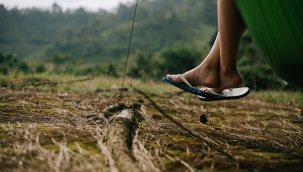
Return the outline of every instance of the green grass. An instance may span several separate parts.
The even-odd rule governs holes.
[[[268,102],[279,103],[285,103],[291,105],[297,104],[298,105],[303,105],[303,93],[301,92],[280,91],[274,91],[268,90],[270,91],[266,91],[252,92],[252,95],[256,96],[259,98]]]
[[[97,92],[107,92],[109,91],[119,93],[119,89],[122,88],[122,84],[123,78],[119,78],[102,76],[97,76],[92,79],[89,79],[91,77],[78,77],[71,75],[49,75],[45,73],[41,74],[32,74],[26,75],[22,74],[14,75],[13,73],[7,76],[0,75],[0,83],[12,83],[9,85],[15,84],[16,89],[31,88],[35,88],[33,85],[36,83],[45,83],[40,86],[36,87],[41,91],[47,92],[70,93],[87,94],[91,94]],[[124,82],[123,87],[127,89],[131,93],[135,88],[151,94],[161,95],[165,96],[166,93],[170,93],[177,92],[181,91],[181,90],[166,83],[162,81],[162,78],[156,81],[154,80],[149,80],[133,79],[127,77]],[[254,97],[268,102],[281,103],[287,103],[291,105],[295,104],[299,105],[303,104],[303,92],[294,92],[278,90],[272,90],[256,91],[252,90],[249,97]],[[47,83],[50,83],[48,82],[59,83],[55,86]],[[184,94],[181,96],[193,96],[190,94]],[[86,78],[88,79],[89,80],[83,81],[79,81]]]

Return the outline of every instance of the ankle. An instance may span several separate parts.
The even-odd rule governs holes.
[[[239,75],[239,71],[235,68],[222,69],[221,67],[220,71],[221,75],[225,76],[234,75]]]
[[[203,68],[208,70],[213,69],[217,69],[218,71],[219,64],[212,61],[204,61],[197,67],[199,67],[203,69]]]

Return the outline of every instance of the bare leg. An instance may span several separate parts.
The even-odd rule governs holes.
[[[237,63],[236,65],[239,43],[241,37],[246,28],[246,27],[234,1],[235,0],[218,0],[218,22],[219,28],[220,50],[220,66],[219,83],[218,87],[214,88],[214,91],[219,92],[227,88],[230,88],[238,86],[243,83],[243,78],[240,74],[237,69]]]
[[[236,67],[236,62],[239,43],[241,35],[243,34],[246,28],[242,19],[237,9],[233,0],[218,0],[218,12],[219,32],[217,36],[216,40],[209,54],[201,64],[195,68],[183,74],[184,77],[194,86],[202,86],[214,88],[214,91],[219,92],[227,88],[231,88],[239,85],[243,82],[243,78],[239,73]],[[180,83],[184,82],[176,75],[167,75],[166,77]]]
[[[219,86],[219,75],[220,55],[220,42],[218,34],[215,41],[215,42],[211,50],[207,56],[201,64],[195,68],[183,74],[182,74],[189,82],[193,86],[202,86],[211,87],[213,88]],[[182,83],[183,81],[176,75],[171,75],[167,74],[166,77],[175,81],[176,82]]]

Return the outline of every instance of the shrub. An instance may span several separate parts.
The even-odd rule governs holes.
[[[165,48],[160,52],[156,54],[150,53],[137,52],[133,63],[128,73],[129,76],[142,79],[149,78],[155,78],[159,79],[166,73],[181,73],[191,69],[197,66],[202,60],[202,53],[194,47],[184,44],[180,43],[170,48]]]
[[[71,61],[71,56],[69,54],[65,54],[57,53],[58,54],[54,54],[51,60],[51,62],[57,65],[60,65],[69,61],[70,59]]]
[[[10,70],[20,71],[24,73],[30,73],[31,71],[29,65],[24,61],[18,59],[14,54],[10,53],[4,54],[0,51],[0,73],[4,75],[8,75]]]
[[[44,73],[46,70],[45,66],[42,64],[40,63],[36,66],[35,71],[37,73]]]
[[[161,51],[161,55],[160,55],[163,59],[164,61],[161,67],[162,71],[166,71],[169,73],[173,73],[173,74],[186,72],[187,71],[195,67],[203,60],[202,57],[202,53],[195,48],[195,47],[184,44],[178,44],[171,49],[165,49]]]

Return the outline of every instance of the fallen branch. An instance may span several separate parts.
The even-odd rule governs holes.
[[[141,110],[137,109],[125,109],[117,115],[111,117],[108,123],[107,129],[107,133],[105,137],[105,144],[111,155],[111,156],[115,161],[115,165],[120,171],[127,172],[132,172],[155,171],[159,171],[154,165],[144,164],[143,168],[141,164],[138,163],[141,161],[135,158],[141,157],[139,158],[146,157],[141,155],[147,152],[142,151],[139,153],[138,145],[137,140],[135,145],[133,145],[134,139],[136,136],[136,132],[138,128],[139,123],[144,120],[143,115]],[[136,156],[132,150],[135,150]]]

